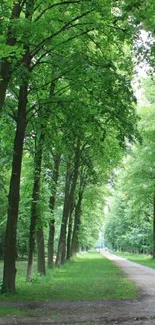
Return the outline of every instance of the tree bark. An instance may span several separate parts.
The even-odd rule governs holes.
[[[59,174],[60,159],[60,155],[56,155],[54,161],[54,167],[52,180],[53,186],[53,190],[52,188],[53,193],[50,197],[50,201],[49,204],[51,212],[51,219],[49,223],[49,230],[48,247],[48,267],[51,268],[53,267],[54,263],[54,244],[55,226],[54,211],[55,207],[56,195],[56,191]]]
[[[21,168],[23,148],[24,139],[26,127],[26,110],[28,91],[28,83],[26,83],[20,87],[19,99],[18,108],[18,113],[17,126],[16,133],[14,141],[14,146],[12,166],[12,170],[10,184],[8,199],[8,213],[6,230],[5,239],[4,262],[3,283],[2,291],[5,292],[9,291],[14,292],[15,290],[16,266],[15,268],[16,254],[16,242],[17,226],[18,214],[20,195],[20,184]]]
[[[39,140],[37,144],[35,152],[34,165],[34,179],[32,196],[31,215],[30,229],[29,242],[28,264],[27,273],[27,279],[29,282],[32,281],[33,269],[34,253],[35,249],[35,245],[36,229],[38,217],[38,210],[37,208],[39,199],[40,191],[40,186],[41,168],[42,160],[43,148],[44,136],[41,132]]]
[[[79,192],[78,201],[76,205],[75,211],[74,222],[73,234],[72,239],[71,252],[71,256],[72,256],[79,251],[79,238],[78,240],[79,234],[81,213],[81,206],[82,202],[83,194],[82,192]]]
[[[37,229],[37,240],[38,254],[38,258],[37,263],[38,261],[37,267],[38,273],[41,275],[46,275],[45,264],[45,254],[44,243],[44,239],[43,228],[42,227]]]
[[[69,220],[68,225],[68,229],[67,244],[67,259],[70,259],[71,255],[71,242],[72,234],[73,222],[73,218],[74,206],[74,204],[70,210]]]
[[[153,239],[152,237],[153,241],[153,245],[152,252],[153,259],[155,259],[155,195],[154,193],[153,200]]]

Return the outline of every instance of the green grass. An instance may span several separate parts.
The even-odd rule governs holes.
[[[44,318],[45,319],[50,320],[48,319],[55,320],[59,317],[60,312],[57,313],[56,311],[46,310],[46,311],[42,308],[36,308],[34,309],[26,307],[10,307],[6,306],[8,307],[1,307],[0,310],[0,317],[7,318],[13,317],[15,322],[14,322],[15,324],[18,319],[20,321],[21,319],[25,322],[34,320],[34,318],[37,318],[37,320]]]
[[[9,307],[1,307],[0,310],[0,316],[7,316],[8,314],[10,315],[17,316],[21,316],[25,315],[26,312],[27,314],[28,309],[26,308],[17,308],[11,307],[13,308]]]
[[[154,269],[155,269],[155,259],[154,259],[150,256],[142,254],[134,254],[126,252],[114,252],[115,255],[123,257],[127,259],[138,263],[142,265],[150,267]]]
[[[14,321],[15,324],[22,319],[22,321],[27,322],[31,321],[31,322],[36,318],[37,318],[37,322],[41,317],[42,320],[44,313],[47,320],[57,320],[60,315],[59,315],[54,311],[46,310],[46,312],[42,309],[37,309],[31,310],[33,309],[23,307],[17,308],[11,307],[13,308],[5,307],[1,307],[0,310],[0,317],[2,317],[5,319],[9,316],[13,317]],[[101,323],[95,322],[82,322],[82,325],[101,325]],[[81,323],[76,323],[72,324],[70,323],[65,325],[81,325]],[[106,324],[102,322],[102,325]],[[59,314],[62,312],[60,311],[59,311]],[[40,323],[41,322],[37,323],[40,324]]]
[[[98,253],[94,252],[95,253],[82,254],[72,260],[59,268],[58,269],[48,270],[46,277],[40,276],[35,273],[34,279],[32,283],[27,283],[25,279],[27,262],[17,262],[17,282],[16,286],[17,290],[17,294],[4,294],[0,295],[0,300],[7,301],[50,301],[54,300],[71,301],[99,300],[104,299],[132,299],[137,297],[137,287],[130,280],[126,279],[118,267],[110,261],[106,259]],[[0,275],[2,275],[2,264],[1,262]]]

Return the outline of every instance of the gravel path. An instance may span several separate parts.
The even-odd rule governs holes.
[[[118,257],[107,252],[102,252],[103,255],[121,267],[121,268],[128,277],[138,285],[141,294],[141,298],[137,300],[123,300],[96,301],[74,302],[59,302],[55,301],[49,302],[22,303],[0,303],[0,306],[8,305],[10,307],[26,307],[31,311],[39,311],[39,317],[32,317],[31,314],[22,320],[18,317],[10,321],[10,317],[5,317],[0,319],[0,325],[5,324],[11,325],[15,324],[22,325],[37,325],[70,324],[80,323],[98,325],[107,325],[105,324],[114,325],[114,324],[121,325],[155,325],[155,270],[148,267],[142,266],[136,263],[128,261],[126,259]]]
[[[138,264],[139,263],[129,261],[121,257],[111,254],[107,252],[100,253],[117,264],[132,281],[136,283],[141,290],[141,293],[150,297],[152,297],[152,299],[155,299],[155,269]],[[155,313],[155,308],[154,311]]]
[[[128,277],[130,279],[134,282],[136,283],[140,290],[141,296],[141,298],[133,303],[130,301],[126,302],[119,308],[119,312],[122,316],[126,314],[130,319],[130,317],[137,318],[152,318],[152,319],[149,324],[155,324],[155,270],[145,266],[143,266],[137,263],[129,261],[121,257],[111,254],[107,252],[101,252],[101,254],[115,263],[119,266]],[[145,324],[144,319],[142,323],[143,324]]]

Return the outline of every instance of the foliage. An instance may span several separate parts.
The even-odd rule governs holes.
[[[146,95],[150,101],[146,107],[139,108],[141,115],[141,119],[138,126],[142,136],[142,143],[137,143],[130,149],[130,153],[127,155],[122,164],[122,168],[117,173],[117,180],[115,190],[113,193],[113,198],[110,204],[109,217],[106,222],[105,235],[107,242],[112,248],[133,251],[152,253],[152,240],[153,230],[154,206],[155,180],[154,157],[155,153],[154,142],[155,141],[154,134],[154,122],[155,118],[154,111],[153,81],[149,80],[145,80],[144,84],[146,88]]]
[[[145,1],[135,0],[137,1],[129,0],[128,0],[123,2],[123,15],[124,19],[125,19],[129,18],[132,25],[135,29],[135,33],[133,33],[133,36],[135,40],[135,46],[136,56],[138,57],[139,61],[143,63],[147,61],[151,66],[154,70],[155,39],[154,38],[155,34],[154,29],[155,13],[154,15],[155,9],[154,0]],[[145,38],[141,37],[144,32],[145,34]]]

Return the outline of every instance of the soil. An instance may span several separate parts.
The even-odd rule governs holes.
[[[61,325],[66,324],[73,325],[71,324],[98,325],[155,325],[155,270],[148,267],[142,266],[134,262],[127,261],[126,259],[118,257],[107,252],[100,252],[106,257],[121,267],[123,271],[130,279],[136,283],[140,291],[140,298],[137,300],[109,300],[77,302],[60,302],[56,301],[48,302],[39,302],[28,303],[20,302],[0,303],[0,308],[2,306],[27,308],[26,316],[22,317],[21,316],[13,317],[11,315],[0,318],[0,325],[14,325],[12,324],[21,325]]]

